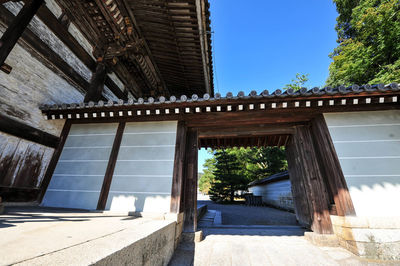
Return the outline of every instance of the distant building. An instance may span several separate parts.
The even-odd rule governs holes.
[[[293,198],[291,190],[291,185],[289,177],[288,170],[283,172],[279,173],[260,180],[252,181],[254,182],[249,183],[249,191],[255,196],[262,196],[262,201],[266,204],[275,207],[287,210],[294,211],[294,207]]]

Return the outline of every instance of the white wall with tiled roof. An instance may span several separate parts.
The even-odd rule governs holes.
[[[400,110],[391,110],[387,111],[350,112],[344,113],[332,113],[324,114],[350,193],[356,212],[357,216],[400,216]]]

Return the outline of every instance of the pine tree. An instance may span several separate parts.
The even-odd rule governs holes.
[[[231,154],[225,150],[219,150],[215,152],[215,157],[216,161],[214,174],[215,178],[214,181],[209,192],[211,200],[216,201],[227,201],[234,202],[235,191],[245,189],[247,185],[247,179],[242,178],[239,172],[241,168],[237,158],[234,154]]]

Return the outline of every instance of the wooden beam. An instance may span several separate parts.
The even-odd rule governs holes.
[[[56,73],[58,74],[73,85],[80,89],[81,92],[85,92],[89,86],[89,83],[78,73],[70,66],[55,52],[45,43],[37,36],[33,32],[27,28],[23,33],[21,37],[22,42],[22,46],[29,51],[31,51],[33,56]],[[15,18],[11,12],[7,10],[4,6],[0,6],[0,20],[4,22],[8,26],[13,20]]]
[[[108,196],[111,184],[114,171],[118,155],[125,126],[124,122],[120,123],[119,124],[114,141],[112,149],[110,155],[105,175],[101,191],[98,202],[97,209],[98,210],[103,210],[105,209]]]
[[[197,228],[197,174],[198,154],[197,141],[198,143],[197,135],[197,131],[194,129],[188,129],[187,134],[186,141],[185,164],[186,170],[185,168],[184,191],[184,232],[195,232]]]
[[[187,130],[184,121],[178,121],[175,150],[174,165],[172,186],[171,195],[171,200],[170,213],[179,213],[183,211],[181,202],[183,199],[183,180],[185,172],[184,173],[185,165],[185,157],[186,135]]]
[[[311,131],[313,136],[314,144],[319,160],[321,172],[325,178],[329,194],[331,194],[335,203],[338,216],[354,216],[356,215],[354,207],[342,170],[334,145],[332,140],[325,120],[322,113],[311,120]]]
[[[34,188],[24,188],[6,187],[0,186],[0,198],[1,198],[3,202],[33,202],[37,200],[38,196],[40,193],[40,189]]]
[[[278,135],[293,134],[295,131],[294,124],[280,125],[268,125],[258,124],[254,126],[248,126],[238,125],[235,127],[224,127],[202,128],[199,130],[198,137],[201,138],[213,138],[234,137],[255,136],[274,135]]]
[[[53,148],[57,147],[59,141],[58,137],[20,122],[5,115],[0,114],[0,131],[14,136],[20,138],[40,144],[49,147]]]
[[[102,94],[102,92],[104,88],[104,84],[106,76],[106,72],[107,73],[105,64],[101,62],[99,62],[96,67],[96,72],[93,74],[91,79],[89,88],[84,98],[84,102],[88,102],[90,101],[97,102],[101,100]]]
[[[96,69],[96,63],[94,59],[90,55],[79,43],[69,31],[67,27],[62,20],[57,19],[53,13],[44,5],[38,10],[37,15],[42,22],[72,51],[80,61],[81,60],[93,73]],[[111,91],[115,96],[123,100],[127,100],[127,93],[123,92],[115,83],[110,77],[106,76],[105,84]],[[65,13],[63,17],[66,17]]]
[[[150,62],[152,66],[150,69],[151,71],[157,78],[164,91],[168,96],[170,93],[163,78],[154,58],[154,57],[148,45],[146,40],[144,39],[139,27],[136,21],[136,19],[133,13],[131,8],[128,4],[126,0],[121,0],[122,3],[125,9],[126,9],[136,31],[138,32],[139,38],[141,38],[143,42],[142,42]]]
[[[16,17],[12,21],[12,22],[8,24],[8,27],[0,39],[0,66],[2,66],[11,51],[35,14],[41,5],[43,4],[44,0],[31,0],[29,3],[25,4]]]
[[[50,183],[52,177],[62,151],[70,130],[71,126],[71,121],[67,119],[60,135],[60,140],[47,167],[47,169],[40,186],[40,193],[38,197],[38,202],[41,203],[48,187]]]
[[[296,126],[296,133],[292,138],[292,142],[288,149],[290,150],[288,158],[289,170],[290,175],[294,175],[294,186],[297,186],[300,182],[304,189],[302,195],[295,195],[295,199],[299,197],[307,197],[308,208],[310,217],[306,221],[311,221],[311,230],[319,234],[332,234],[333,230],[329,212],[330,206],[327,194],[327,190],[318,163],[319,158],[317,156],[313,143],[310,127],[308,126]],[[306,206],[301,206],[300,208],[306,208]]]

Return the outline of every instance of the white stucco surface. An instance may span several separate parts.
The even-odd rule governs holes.
[[[349,190],[356,212],[357,216],[400,216],[400,210],[399,206],[400,198],[400,110],[394,110],[392,111],[380,111],[337,113],[324,114]]]
[[[111,185],[106,208],[112,211],[122,211],[143,212],[164,213],[169,212],[170,206],[172,179],[177,125],[177,121],[167,121],[165,122],[137,122],[127,123],[125,128]]]
[[[291,184],[289,179],[287,180],[282,180],[271,183],[266,184],[262,184],[250,187],[249,186],[249,191],[256,196],[262,196],[263,202],[271,205],[287,209],[294,210],[293,203],[293,199],[291,191]]]
[[[61,155],[46,193],[42,203],[43,206],[51,207],[74,208],[93,210],[96,209],[108,162],[117,129],[119,123],[107,123],[103,124],[74,124],[72,125]]]

